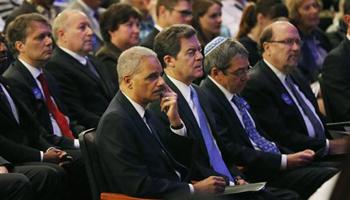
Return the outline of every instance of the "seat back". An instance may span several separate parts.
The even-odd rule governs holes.
[[[80,146],[82,154],[82,156],[84,160],[89,182],[93,197],[93,200],[99,200],[100,198],[100,193],[104,191],[106,191],[106,179],[103,173],[101,165],[96,147],[95,138],[96,134],[95,133],[95,129],[90,129],[80,133],[79,138]]]

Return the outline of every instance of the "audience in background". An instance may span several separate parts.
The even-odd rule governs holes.
[[[320,5],[318,0],[285,0],[286,5],[288,9],[291,22],[296,26],[299,32],[300,37],[303,42],[300,49],[301,53],[301,58],[299,62],[298,67],[308,82],[312,83],[316,81],[320,72],[324,59],[331,47],[329,40],[323,31],[318,27],[320,20],[319,16],[320,10]]]
[[[61,10],[60,9],[60,8],[53,5],[54,1],[55,0],[44,0],[46,1],[40,0],[23,0],[23,3],[17,8],[6,18],[6,22],[5,29],[6,31],[6,28],[9,24],[12,21],[18,16],[22,14],[31,13],[38,13],[45,16],[52,22],[53,20]]]
[[[222,6],[221,2],[218,0],[194,0],[192,5],[193,15],[192,25],[197,31],[197,36],[202,48],[215,37],[220,35],[221,34],[222,26],[222,17],[221,19],[222,11],[221,13]]]
[[[152,31],[145,39],[140,45],[148,48],[153,49],[153,45],[154,39],[156,36],[161,30],[174,24],[190,24],[192,19],[192,0],[158,0],[156,6],[156,13],[157,17],[156,19],[156,23]]]
[[[249,62],[251,66],[254,66],[261,58],[260,50],[258,48],[258,43],[261,33],[264,29],[267,26],[280,17],[286,17],[286,21],[288,16],[288,11],[286,7],[281,0],[263,0],[256,3],[249,3],[244,10],[242,16],[237,35],[237,40],[248,50],[249,54]]]
[[[98,51],[96,55],[102,63],[104,68],[108,71],[107,75],[110,76],[110,80],[112,80],[113,87],[115,94],[118,89],[118,83],[117,78],[118,76],[116,70],[117,61],[121,53],[127,49],[138,44],[139,44],[140,22],[142,17],[140,12],[130,5],[121,3],[111,5],[102,15],[100,21],[101,33],[104,40],[104,46]]]
[[[48,63],[46,68],[56,79],[60,88],[62,96],[62,100],[65,104],[67,108],[67,113],[70,118],[77,121],[77,123],[82,125],[86,128],[91,128],[96,127],[101,116],[107,107],[115,92],[113,89],[113,80],[110,80],[107,69],[93,56],[89,55],[93,48],[93,32],[90,26],[90,22],[84,13],[76,10],[66,10],[59,14],[53,23],[53,36],[56,41],[57,46],[54,50],[53,55]]]
[[[143,41],[153,29],[154,27],[154,20],[151,14],[150,8],[151,2],[153,0],[124,0],[120,1],[123,3],[127,3],[136,8],[141,12],[142,16],[140,23],[140,40]]]
[[[246,6],[248,2],[247,0],[222,0],[221,2],[223,6],[222,7],[222,24],[227,27],[230,31],[230,33],[231,37],[235,37],[238,32],[241,19],[243,11]]]

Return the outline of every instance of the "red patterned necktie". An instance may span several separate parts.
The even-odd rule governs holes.
[[[47,108],[48,106],[49,111],[53,116],[57,123],[63,135],[69,138],[74,139],[73,133],[71,131],[67,120],[63,114],[60,111],[53,101],[52,101],[48,86],[47,81],[43,74],[41,73],[38,77],[39,82],[40,82],[45,96],[46,102]]]

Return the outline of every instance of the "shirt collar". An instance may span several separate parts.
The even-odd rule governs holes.
[[[264,59],[263,60],[267,65],[274,73],[278,78],[278,80],[279,78],[281,82],[284,82],[286,77],[286,74],[285,74],[271,64],[267,61]]]
[[[29,71],[34,78],[37,79],[38,76],[42,73],[42,69],[41,68],[37,68],[32,66],[23,60],[19,58],[18,59]]]
[[[162,31],[164,29],[162,27],[157,24],[155,24],[154,27],[155,28],[159,31]]]
[[[176,80],[176,79],[166,74],[166,75],[174,84],[179,90],[186,100],[187,101],[191,100],[191,86],[189,86],[180,81]]]
[[[82,56],[66,48],[59,46],[59,48],[60,48],[65,52],[70,55],[79,62],[83,65],[86,65],[86,57],[84,56]]]
[[[234,94],[230,92],[225,88],[214,80],[211,76],[208,76],[209,79],[223,92],[226,98],[230,101],[231,101],[232,97],[233,99]]]
[[[144,118],[145,110],[141,105],[132,100],[132,99],[122,92],[123,95],[129,100],[132,105],[136,110],[138,114],[139,114],[141,118]]]
[[[349,41],[350,39],[350,34],[347,34],[346,36]]]

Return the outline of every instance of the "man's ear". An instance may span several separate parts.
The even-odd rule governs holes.
[[[16,41],[14,45],[16,50],[20,53],[24,50],[24,43],[21,41]]]
[[[165,64],[166,67],[175,67],[175,58],[171,57],[173,56],[167,55],[165,56],[164,56],[163,60]]]
[[[131,76],[124,76],[123,78],[123,82],[124,82],[128,89],[133,89],[133,82]]]

